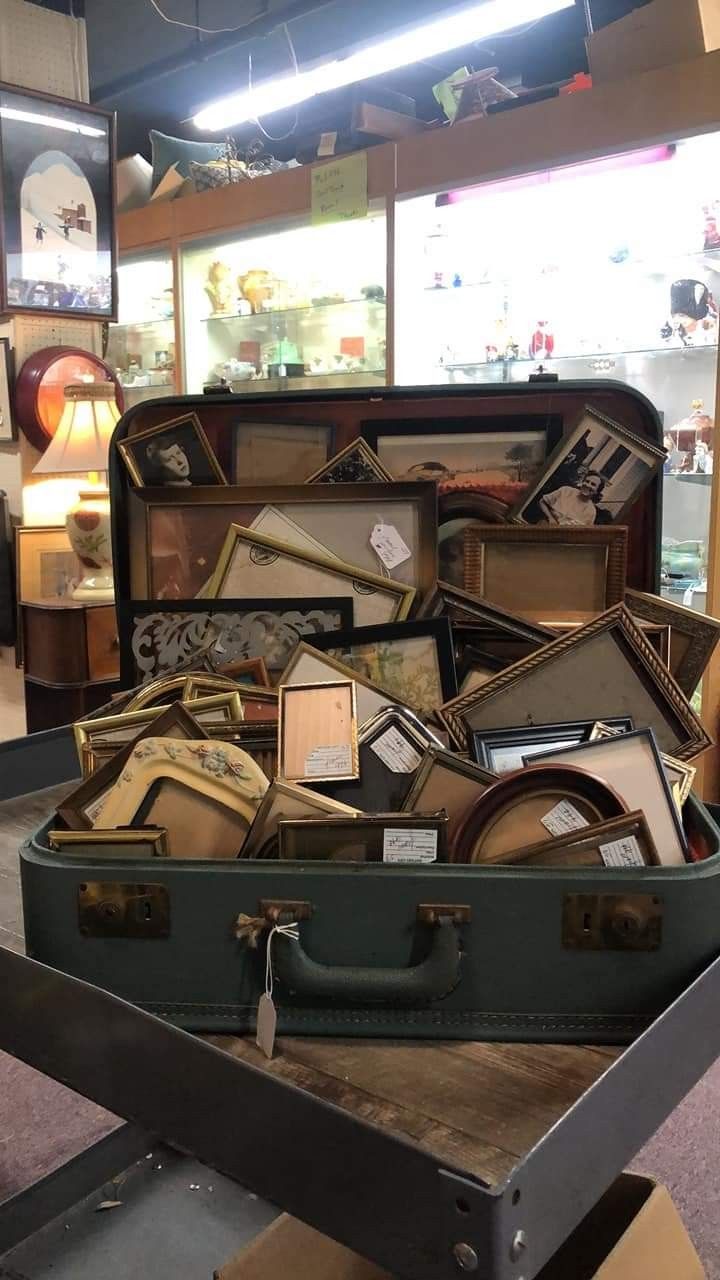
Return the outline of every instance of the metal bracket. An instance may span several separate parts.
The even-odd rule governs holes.
[[[455,925],[466,924],[470,923],[472,913],[469,905],[449,904],[419,904],[417,908],[417,918],[418,922],[435,926],[441,918],[451,917]]]
[[[663,904],[658,896],[647,894],[567,894],[563,900],[562,929],[562,943],[565,948],[590,951],[605,950],[653,951],[661,948]]]
[[[311,903],[305,901],[260,899],[258,914],[273,925],[277,924],[281,917],[289,917],[296,922],[310,919],[314,911]]]
[[[488,1238],[488,1230],[494,1231],[494,1216],[488,1217],[488,1187],[445,1169],[440,1168],[438,1172],[440,1195],[443,1211],[444,1238],[438,1242],[441,1264],[448,1277],[456,1277],[460,1274],[476,1272],[482,1267],[483,1275],[495,1274],[491,1261],[492,1253],[491,1242]]]
[[[170,936],[170,898],[166,886],[159,884],[87,881],[78,887],[78,915],[79,931],[83,936],[102,938],[164,939]]]

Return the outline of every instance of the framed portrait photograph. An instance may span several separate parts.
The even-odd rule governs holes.
[[[232,483],[239,486],[265,484],[301,483],[326,464],[334,451],[335,427],[331,424],[313,424],[289,422],[270,422],[265,419],[261,421],[240,421],[232,426]]]
[[[14,365],[13,353],[9,338],[0,338],[0,443],[8,442],[17,439],[17,428],[13,412],[12,393]]]
[[[530,489],[515,506],[511,517],[521,523],[535,525],[575,525],[585,527],[623,522],[636,499],[662,467],[666,455],[663,449],[635,435],[588,405],[578,425],[558,444]]]
[[[0,189],[2,196],[0,223],[0,312],[48,312],[113,320],[117,318],[116,273],[116,244],[114,211],[115,115],[81,103],[2,83],[0,87]]]
[[[134,483],[146,487],[165,487],[184,490],[194,486],[215,485],[225,486],[227,482],[196,413],[190,413],[126,438],[119,442],[117,447]]]
[[[451,629],[447,618],[408,621],[392,625],[361,628],[318,636],[310,642],[318,649],[330,655],[424,714],[428,714],[457,693],[457,686]]]
[[[628,531],[626,527],[588,528],[573,526],[535,528],[491,525],[473,527],[466,532],[464,546],[465,586],[468,591],[533,622],[546,626],[559,621],[571,624],[588,620],[623,600],[626,584]]]
[[[151,679],[174,670],[178,662],[207,651],[219,672],[241,682],[247,662],[264,662],[260,673],[275,676],[283,670],[300,641],[316,642],[326,632],[343,630],[352,625],[353,605],[350,597],[336,596],[310,600],[301,597],[213,600],[118,602],[122,657],[129,670],[123,673],[123,680],[135,683],[141,679]]]

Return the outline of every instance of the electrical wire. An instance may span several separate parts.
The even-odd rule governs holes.
[[[161,8],[157,0],[148,0],[151,6],[162,20],[171,25],[176,25],[202,34],[215,35],[213,34],[233,33],[243,29],[248,24],[244,23],[233,27],[225,27],[212,29],[201,26],[195,23],[187,22],[169,17]]]
[[[274,142],[286,141],[294,135],[297,129],[299,121],[299,108],[296,106],[294,121],[288,132],[279,136],[272,136],[263,126],[259,118],[255,118],[254,122],[260,132],[267,141]],[[299,67],[294,43],[287,23],[283,23],[282,27],[288,46],[295,75],[299,75]],[[252,77],[252,53],[248,53],[248,87],[251,91],[253,86]]]

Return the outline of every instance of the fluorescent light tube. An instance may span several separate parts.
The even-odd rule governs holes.
[[[32,112],[25,111],[0,105],[0,117],[12,120],[45,126],[90,137],[105,137],[105,131],[91,127]]]
[[[345,58],[333,60],[301,72],[262,82],[256,87],[230,95],[204,108],[194,116],[193,122],[200,129],[215,132],[297,105],[317,95],[430,58],[521,25],[534,22],[553,13],[573,7],[575,0],[486,0],[486,2],[439,18],[349,54]]]

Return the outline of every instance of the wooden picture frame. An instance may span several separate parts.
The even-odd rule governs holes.
[[[281,820],[278,832],[278,856],[281,861],[369,862],[410,865],[428,865],[447,862],[447,816],[443,814],[398,814],[392,813]]]
[[[614,734],[569,748],[553,750],[532,758],[535,764],[573,765],[607,781],[624,802],[627,811],[640,810],[644,813],[656,847],[659,862],[664,865],[685,865],[688,846],[680,815],[663,764],[653,731],[643,728],[624,733]]]
[[[686,697],[692,697],[720,640],[720,620],[703,614],[661,597],[627,588],[625,602],[632,615],[636,618],[670,628],[670,644],[669,667],[674,678]]]
[[[464,541],[465,589],[504,609],[510,604],[519,616],[547,626],[559,620],[571,623],[588,619],[623,601],[626,586],[628,530],[625,526],[609,525],[595,528],[477,525],[467,530]]]
[[[572,719],[630,715],[636,723],[654,728],[660,748],[682,760],[691,759],[709,747],[712,742],[678,686],[623,604],[617,606],[569,635],[560,638],[511,666],[480,687],[444,705],[438,713],[456,745],[463,750],[476,730],[509,728],[523,720],[533,724],[559,722],[565,709],[572,714]]]
[[[0,163],[0,314],[26,313],[108,321],[117,321],[117,252],[115,214],[115,114],[85,103],[2,82],[0,91]],[[22,212],[46,204],[51,213],[36,221],[32,243],[23,242]],[[37,277],[25,274],[23,261],[26,255],[45,271]],[[42,160],[50,153],[54,156],[52,166]],[[34,180],[31,190],[24,191],[29,178]],[[37,259],[47,253],[47,262]]]
[[[136,486],[178,489],[184,494],[186,489],[210,485],[227,486],[227,481],[196,413],[190,412],[121,439],[117,444],[117,448],[133,482]],[[173,457],[167,456],[173,450]]]
[[[625,868],[659,865],[659,857],[643,811],[633,811],[619,817],[585,827],[542,842],[506,854],[502,863],[494,864],[500,866],[512,865],[517,868],[531,870],[554,868],[588,867]]]
[[[587,720],[533,726],[523,725],[501,730],[472,733],[472,757],[484,768],[491,770],[499,776],[520,769],[531,759],[552,750],[578,745],[583,742],[593,740],[594,722]],[[611,720],[610,727],[613,733],[626,733],[635,728],[632,719],[628,717]]]
[[[353,621],[353,602],[349,596],[320,597],[313,599],[294,596],[270,600],[263,598],[177,600],[118,602],[119,633],[121,637],[121,675],[126,683],[136,683],[139,674],[151,675],[167,663],[169,675],[178,653],[191,653],[196,644],[198,654],[209,654],[213,672],[241,680],[252,672],[259,683],[269,684],[269,670],[275,677],[284,668],[296,644],[306,636],[316,640],[324,631],[351,628]],[[219,644],[229,661],[213,662]],[[213,626],[212,640],[207,641],[208,627]]]
[[[280,684],[278,729],[279,751],[279,778],[283,781],[317,783],[355,780],[359,775],[358,740],[358,723],[355,682],[351,680],[336,680],[320,684]]]
[[[443,808],[447,814],[448,820],[447,838],[449,854],[452,859],[455,836],[466,811],[488,787],[497,781],[497,775],[477,764],[439,746],[430,746],[426,749],[411,786],[403,802],[403,811],[416,812],[431,812]]]
[[[416,615],[418,619],[445,616],[449,618],[454,631],[458,625],[482,629],[475,633],[479,642],[482,632],[493,638],[501,637],[508,642],[522,645],[524,652],[531,652],[546,645],[556,638],[551,631],[518,616],[514,613],[500,608],[468,592],[442,580],[438,580],[432,593],[420,602]]]
[[[62,853],[63,857],[77,857],[94,861],[106,859],[113,861],[120,859],[137,861],[155,857],[168,858],[167,832],[165,828],[142,827],[134,829],[51,830],[48,834],[50,849]]]
[[[114,784],[134,746],[147,736],[201,740],[208,737],[207,732],[182,703],[176,702],[167,707],[158,715],[152,718],[126,746],[116,751],[112,758],[89,775],[76,787],[66,795],[58,807],[57,813],[72,831],[92,830],[94,822],[110,789]]]
[[[9,338],[3,336],[0,340],[0,443],[10,443],[18,438],[18,431],[13,406],[14,353]]]
[[[128,490],[131,599],[188,598],[213,595],[207,584],[222,552],[230,525],[237,525],[308,553],[352,566],[369,575],[383,575],[386,569],[369,539],[378,521],[395,529],[412,553],[389,571],[394,580],[416,589],[422,596],[433,588],[437,575],[437,493],[433,482],[336,485],[269,484],[249,486],[218,486],[187,488],[137,488]],[[265,592],[242,589],[235,596],[260,596]],[[298,594],[290,583],[282,595]],[[330,589],[315,592],[319,595],[338,594]]]
[[[580,524],[592,526],[610,523],[622,524],[640,494],[659,472],[666,457],[665,450],[636,435],[588,405],[575,428],[562,439],[547,460],[546,466],[529,491],[512,510],[511,518],[523,524],[537,525],[552,522],[566,526]],[[583,502],[571,495],[584,493],[585,480],[592,476],[598,481],[592,496]],[[540,503],[549,503],[546,510]]]
[[[273,421],[264,418],[255,420],[240,420],[232,426],[232,485],[239,486],[265,484],[307,482],[311,475],[328,462],[335,450],[336,430],[334,424],[280,421]]]
[[[238,525],[231,525],[221,554],[207,590],[207,598],[223,599],[226,588],[233,592],[233,599],[237,597],[231,577],[238,548],[244,548],[246,565],[255,565],[259,572],[254,575],[254,584],[260,589],[265,579],[268,600],[275,598],[275,587],[279,596],[284,582],[278,582],[277,563],[282,560],[288,586],[298,587],[304,569],[307,580],[307,596],[327,595],[334,587],[333,593],[346,594],[353,601],[355,622],[361,625],[372,622],[400,621],[407,617],[415,596],[415,589],[389,578],[365,572],[339,561],[300,551],[290,545],[268,537],[263,537]],[[268,580],[267,567],[275,570]]]
[[[283,817],[300,817],[333,814],[352,816],[358,813],[357,809],[315,792],[311,788],[276,779],[271,782],[257,810],[253,824],[240,852],[240,858],[265,860],[277,857],[279,823]]]
[[[360,435],[337,453],[306,479],[305,484],[373,483],[371,482],[394,483],[396,477],[384,466],[375,452]]]
[[[279,687],[301,685],[318,684],[339,679],[352,682],[356,688],[356,709],[358,724],[361,728],[370,718],[387,705],[398,705],[401,700],[387,690],[367,679],[351,667],[305,642],[301,642],[294,651],[278,682]]]
[[[431,714],[440,705],[458,694],[451,627],[448,618],[441,617],[409,621],[381,626],[357,628],[316,636],[312,642],[315,648],[331,656],[391,693],[395,698],[425,714]]]

